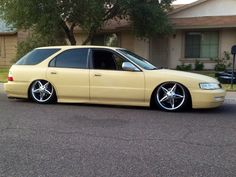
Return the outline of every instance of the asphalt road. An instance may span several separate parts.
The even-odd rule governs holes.
[[[74,104],[39,105],[23,100],[8,100],[0,87],[0,176],[5,177],[81,177],[236,177],[236,104],[232,103],[225,103],[221,108],[212,110],[197,110],[181,113],[170,113],[152,110],[145,108],[101,106]]]

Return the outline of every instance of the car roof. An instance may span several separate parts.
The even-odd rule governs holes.
[[[123,48],[115,47],[102,46],[88,45],[76,45],[72,46],[54,46],[40,47],[36,49],[52,49],[59,48],[65,50],[65,49],[69,49],[84,48],[90,48],[105,49],[110,49],[114,50],[117,49],[121,49]]]

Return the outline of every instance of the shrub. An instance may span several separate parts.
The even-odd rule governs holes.
[[[185,71],[191,71],[192,69],[192,65],[190,64],[186,65],[184,64],[180,64],[182,65],[177,65],[176,69],[178,70]]]
[[[215,71],[223,71],[227,68],[231,66],[232,66],[232,62],[229,60],[231,60],[230,53],[225,51],[224,52],[224,56],[223,58],[219,58],[211,59],[212,61],[216,62],[215,69]]]
[[[201,71],[204,70],[204,63],[199,61],[200,60],[196,60],[195,63],[195,68],[193,68],[197,71]]]

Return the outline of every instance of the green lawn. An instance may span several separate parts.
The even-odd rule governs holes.
[[[0,68],[0,83],[2,83],[7,82],[7,78],[9,69],[7,68]]]

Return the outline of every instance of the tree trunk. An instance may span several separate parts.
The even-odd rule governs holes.
[[[86,39],[82,44],[83,45],[87,45],[90,41],[91,43],[91,41],[94,36],[96,32],[96,29],[91,28],[89,33]]]
[[[70,28],[69,28],[65,22],[63,20],[62,22],[62,27],[65,33],[67,38],[70,42],[71,45],[76,45],[76,40],[74,34],[74,30],[75,24],[72,24]]]
[[[73,31],[72,33],[71,31],[69,36],[71,37],[68,38],[71,44],[72,45],[76,45],[76,41]]]

